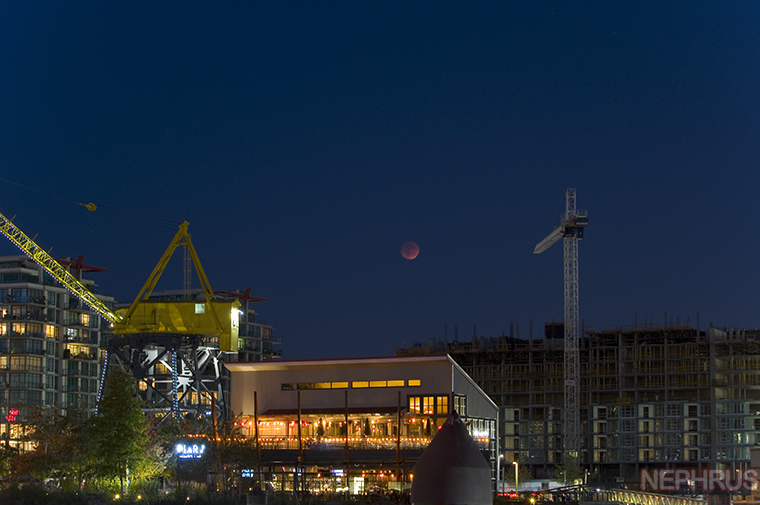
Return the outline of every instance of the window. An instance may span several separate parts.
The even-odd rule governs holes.
[[[467,417],[467,398],[464,396],[456,395],[454,398],[454,410],[462,417]]]
[[[343,388],[348,388],[348,382],[332,382],[332,388],[334,389],[338,388],[345,389]]]
[[[369,387],[369,382],[367,381],[356,381],[352,382],[352,387],[355,388],[365,388]]]
[[[414,387],[421,386],[421,380],[419,379],[409,379],[408,384],[409,387]]]
[[[434,413],[435,401],[435,397],[431,397],[427,396],[423,398],[423,414],[428,415],[430,415]]]
[[[369,387],[375,388],[380,387],[387,387],[387,381],[369,381]]]
[[[48,338],[56,338],[56,327],[53,325],[49,324],[45,326],[45,336]]]
[[[387,382],[387,386],[390,387],[404,387],[405,381],[403,380],[390,380],[388,381]]]
[[[411,414],[421,414],[421,397],[409,397],[408,402],[409,407],[408,409]]]
[[[439,396],[436,400],[436,414],[443,415],[448,415],[448,396]]]

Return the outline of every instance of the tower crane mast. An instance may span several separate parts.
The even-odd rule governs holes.
[[[564,447],[565,452],[574,458],[578,457],[580,443],[579,432],[580,421],[579,410],[579,390],[580,386],[579,373],[579,301],[578,278],[578,241],[583,238],[585,228],[588,224],[587,211],[576,209],[576,188],[568,188],[566,192],[565,211],[560,220],[560,225],[535,246],[534,254],[540,254],[563,238],[564,252]]]

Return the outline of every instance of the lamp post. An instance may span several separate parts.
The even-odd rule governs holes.
[[[518,494],[519,484],[519,463],[513,460],[512,464],[514,465],[515,471],[515,493]]]

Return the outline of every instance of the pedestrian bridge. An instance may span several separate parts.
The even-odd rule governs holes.
[[[668,495],[622,489],[602,489],[580,486],[581,487],[555,489],[551,491],[555,501],[571,501],[582,504],[598,502],[617,503],[625,505],[707,505],[706,500],[674,495]]]

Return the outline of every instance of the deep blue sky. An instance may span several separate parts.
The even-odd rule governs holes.
[[[590,224],[580,247],[581,316],[587,326],[623,325],[671,316],[728,326],[758,327],[760,252],[760,12],[759,2],[517,2],[445,3],[289,2],[275,7],[256,2],[27,2],[17,1],[0,6],[0,176],[26,187],[0,182],[0,209],[56,256],[79,256],[110,271],[94,275],[101,291],[131,302],[177,229],[158,220],[186,221],[214,289],[252,288],[252,294],[270,299],[256,308],[282,339],[285,358],[391,355],[396,347],[443,334],[444,323],[459,325],[459,338],[508,333],[510,322],[519,323],[524,337],[531,318],[538,334],[543,322],[562,319],[562,247],[534,257],[531,250],[559,221],[566,187],[578,187],[579,208],[588,209]],[[413,262],[402,259],[399,249],[409,239],[418,242],[422,252]],[[181,289],[180,258],[161,287]],[[99,211],[92,213],[71,202],[97,202]],[[0,254],[15,254],[14,246],[0,242]]]

